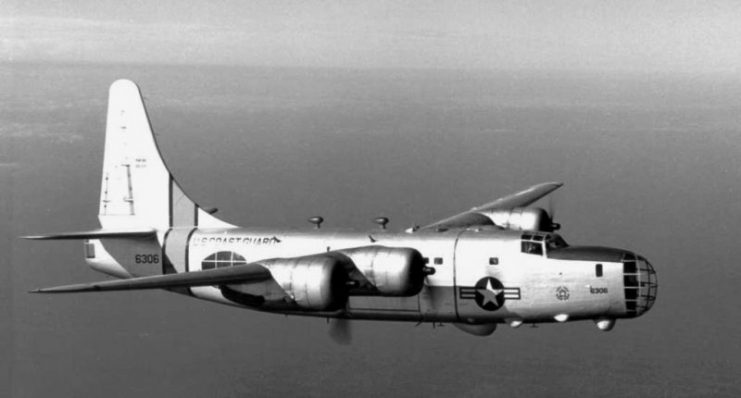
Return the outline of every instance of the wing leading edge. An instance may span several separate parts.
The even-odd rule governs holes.
[[[226,284],[242,283],[262,281],[272,278],[271,274],[268,269],[257,263],[217,269],[164,275],[131,278],[127,279],[68,285],[34,290],[32,293],[69,293],[88,292],[134,290],[157,289],[204,286]]]
[[[557,182],[548,182],[535,185],[513,194],[500,198],[496,200],[473,208],[469,210],[419,228],[419,230],[462,228],[478,225],[494,225],[492,219],[486,215],[495,211],[508,210],[518,207],[525,207],[546,196],[563,185],[563,183]]]
[[[86,231],[63,232],[40,235],[22,236],[19,238],[33,240],[64,240],[87,239],[120,238],[143,238],[156,236],[156,230],[147,228],[148,229],[102,229]]]

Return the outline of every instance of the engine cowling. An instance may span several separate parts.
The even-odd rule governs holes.
[[[411,248],[394,248],[382,246],[363,247],[338,251],[348,257],[363,275],[378,291],[381,295],[390,296],[411,296],[419,293],[423,285],[425,274],[425,266],[422,256],[419,251]]]
[[[322,310],[333,310],[344,306],[347,299],[347,275],[342,264],[342,259],[323,255],[271,260],[262,264],[270,270],[274,279],[292,300],[299,306],[305,309],[321,311]]]
[[[532,207],[522,208],[520,207],[502,211],[495,211],[486,215],[498,226],[507,229],[518,231],[552,231],[557,229],[557,225],[552,222],[551,218],[545,210],[541,208]]]

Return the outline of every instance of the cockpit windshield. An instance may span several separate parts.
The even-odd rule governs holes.
[[[540,255],[546,254],[550,251],[568,247],[568,245],[561,236],[556,234],[534,233],[527,233],[522,235],[521,246],[521,253]]]
[[[568,245],[565,241],[560,235],[554,234],[550,234],[545,238],[547,252],[548,251],[554,250],[558,249],[568,247]]]

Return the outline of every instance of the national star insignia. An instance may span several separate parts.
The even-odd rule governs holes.
[[[497,301],[497,296],[503,293],[504,289],[496,289],[492,286],[491,279],[488,279],[485,288],[480,288],[476,291],[483,296],[483,301],[480,305],[487,305],[488,303],[492,303],[498,306]]]

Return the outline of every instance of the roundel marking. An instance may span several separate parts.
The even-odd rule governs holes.
[[[483,277],[477,281],[476,285],[469,287],[463,286],[459,288],[459,298],[462,300],[472,300],[481,308],[487,311],[495,311],[502,307],[507,300],[521,300],[521,289],[518,287],[504,287],[501,281],[492,277]]]
[[[485,277],[478,281],[475,286],[475,301],[480,308],[489,311],[494,311],[500,308],[504,304],[505,298],[505,289],[502,283],[497,279],[490,277]]]

